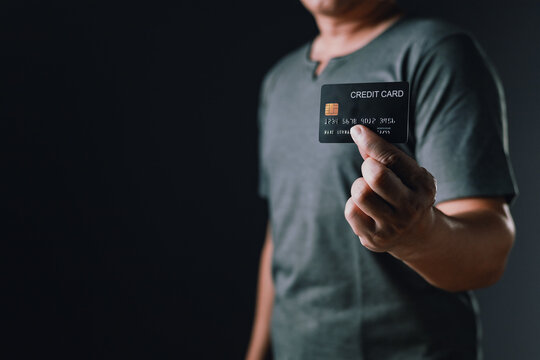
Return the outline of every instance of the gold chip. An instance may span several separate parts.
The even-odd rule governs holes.
[[[325,106],[325,115],[328,116],[334,116],[338,115],[339,104],[337,103],[326,103]]]

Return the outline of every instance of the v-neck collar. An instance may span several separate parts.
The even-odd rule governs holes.
[[[305,63],[310,70],[311,81],[316,82],[325,77],[331,68],[337,64],[359,55],[375,45],[379,42],[396,28],[398,24],[402,23],[404,20],[408,19],[408,15],[404,14],[377,36],[359,48],[347,54],[340,56],[331,58],[326,66],[320,74],[316,76],[315,72],[320,62],[310,58],[311,51],[315,37],[307,42],[304,46],[303,52],[303,56]]]

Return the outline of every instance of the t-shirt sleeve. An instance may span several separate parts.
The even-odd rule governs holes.
[[[482,51],[473,38],[464,33],[448,35],[424,53],[412,81],[411,101],[414,107],[415,156],[418,163],[425,168],[435,177],[437,186],[436,203],[452,199],[477,196],[503,196],[510,205],[519,194],[509,155],[506,114],[503,90],[497,75]]]
[[[269,79],[269,74],[267,74],[262,81],[259,91],[259,95],[257,119],[258,139],[258,188],[257,192],[259,196],[264,199],[267,199],[269,195],[269,190],[268,175],[266,170],[266,166],[264,162],[263,151],[263,144],[264,138],[263,134],[264,130],[264,119],[266,112],[266,99],[270,80]]]

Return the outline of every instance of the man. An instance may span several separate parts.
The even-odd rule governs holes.
[[[255,322],[246,359],[263,359],[271,344],[275,359],[480,359],[478,308],[471,290],[495,284],[503,272],[516,233],[509,206],[518,193],[509,159],[503,97],[499,81],[473,39],[466,33],[446,22],[405,17],[393,1],[359,0],[301,0],[314,17],[320,32],[317,37],[281,59],[268,73],[262,85],[260,109],[260,195],[268,199],[270,218],[261,258]],[[318,142],[318,117],[321,84],[385,82],[409,81],[411,92],[411,125],[407,144],[390,144],[360,124],[350,129],[355,144],[322,144]]]

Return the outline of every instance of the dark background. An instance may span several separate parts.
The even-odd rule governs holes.
[[[254,305],[258,262],[266,218],[266,204],[256,196],[256,107],[261,77],[277,59],[317,34],[314,22],[298,1],[244,1],[202,2],[197,5],[160,6],[154,3],[109,3],[14,1],[0,4],[0,113],[2,141],[0,182],[2,198],[1,322],[4,334],[0,351],[22,359],[45,355],[63,359],[133,359],[162,358],[193,359],[242,359],[249,337]],[[507,94],[511,154],[521,194],[512,209],[517,227],[517,241],[503,279],[491,288],[478,291],[481,304],[487,359],[540,359],[537,335],[540,331],[540,247],[536,205],[540,180],[539,159],[540,5],[537,1],[464,1],[439,2],[427,1],[400,1],[410,12],[441,17],[459,24],[473,32],[499,72]]]

